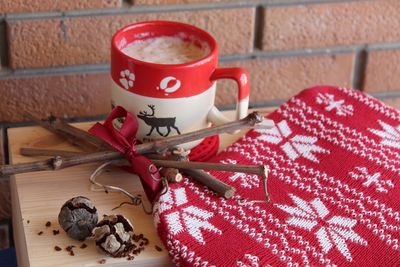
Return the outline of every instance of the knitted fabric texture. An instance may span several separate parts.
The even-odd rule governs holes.
[[[267,164],[270,169],[268,184],[271,202],[248,205],[238,205],[239,198],[264,199],[262,183],[260,176],[249,174],[210,171],[215,177],[237,188],[235,199],[225,200],[187,177],[182,184],[170,184],[170,189],[155,206],[154,219],[158,232],[175,263],[182,266],[400,266],[400,183],[400,112],[355,90],[331,87],[315,87],[301,92],[268,116],[275,121],[276,126],[269,130],[251,130],[242,138],[210,161],[222,163],[258,165]]]

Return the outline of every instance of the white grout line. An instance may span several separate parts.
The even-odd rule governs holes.
[[[19,20],[42,19],[51,18],[72,17],[95,16],[120,15],[126,14],[147,13],[173,12],[198,10],[217,9],[242,8],[259,6],[266,7],[280,7],[298,5],[327,4],[330,3],[340,3],[357,2],[360,0],[233,0],[225,2],[205,3],[173,5],[138,5],[124,6],[117,8],[91,9],[67,11],[61,12],[47,12],[25,13],[19,13],[5,14],[0,14],[0,21],[2,16],[9,20]]]

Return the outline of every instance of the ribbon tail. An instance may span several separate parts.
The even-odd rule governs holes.
[[[161,191],[162,189],[162,184],[160,176],[158,171],[151,173],[153,164],[150,160],[143,156],[137,154],[131,161],[131,166],[129,169],[129,171],[136,173],[140,179],[145,193],[150,202],[153,203]]]

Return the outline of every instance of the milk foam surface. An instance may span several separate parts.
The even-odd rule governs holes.
[[[145,62],[164,64],[180,64],[195,61],[205,56],[210,53],[210,48],[205,44],[203,49],[191,42],[182,40],[181,38],[172,36],[161,36],[163,37],[158,37],[135,41],[127,45],[122,51],[129,56]]]

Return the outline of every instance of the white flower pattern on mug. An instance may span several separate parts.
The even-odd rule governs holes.
[[[119,81],[123,86],[124,88],[128,90],[129,88],[133,87],[135,79],[135,74],[129,71],[131,70],[127,69],[120,72],[120,77],[121,77]]]

